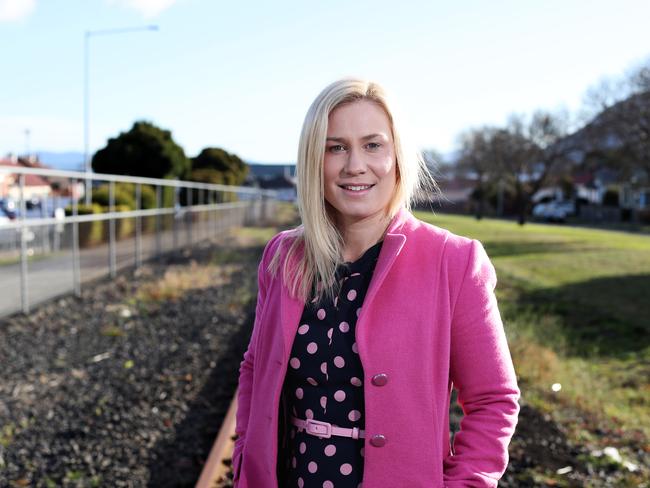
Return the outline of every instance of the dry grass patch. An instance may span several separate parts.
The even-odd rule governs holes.
[[[231,283],[233,274],[241,270],[242,266],[238,264],[216,264],[200,265],[192,261],[189,267],[181,266],[170,266],[161,278],[153,282],[144,284],[138,291],[135,300],[146,302],[155,302],[169,300],[177,300],[190,290],[202,289],[210,287],[221,286]]]

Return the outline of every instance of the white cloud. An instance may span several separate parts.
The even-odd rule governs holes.
[[[109,0],[110,5],[116,3],[137,10],[145,17],[149,18],[154,17],[163,11],[169,8],[178,1],[176,0]]]
[[[7,22],[19,20],[29,15],[35,9],[36,0],[0,0],[0,22]]]

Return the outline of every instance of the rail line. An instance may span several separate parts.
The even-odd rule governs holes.
[[[234,395],[217,437],[212,447],[208,458],[205,464],[195,488],[218,488],[229,482],[226,474],[230,472],[231,464],[229,461],[232,455],[234,445],[235,427],[237,403],[237,390]]]

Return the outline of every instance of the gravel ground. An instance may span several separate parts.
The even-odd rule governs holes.
[[[237,249],[227,245],[200,248],[166,257],[163,261],[86,287],[81,298],[67,297],[44,304],[28,316],[16,315],[0,321],[0,487],[49,487],[58,486],[160,487],[193,486],[209,453],[236,387],[237,371],[250,331],[254,306],[256,266],[262,249],[259,245]]]
[[[148,264],[136,272],[126,272],[113,281],[102,281],[85,288],[81,298],[66,297],[43,305],[28,316],[16,315],[0,321],[0,487],[185,487],[194,485],[211,448],[236,387],[237,371],[252,326],[256,268],[262,249],[261,245],[226,242],[168,256],[162,262]],[[524,402],[517,430],[510,448],[511,461],[500,487],[647,487],[650,451],[647,440],[632,433],[602,430],[596,422],[576,411],[562,426]],[[568,440],[569,423],[590,434],[589,441],[577,446]],[[624,456],[620,462],[598,453],[607,445]],[[463,414],[453,406],[452,431]],[[632,473],[626,462],[637,466]],[[228,479],[217,486],[230,486]]]

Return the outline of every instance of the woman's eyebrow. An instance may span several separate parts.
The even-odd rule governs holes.
[[[378,137],[386,137],[384,134],[380,133],[371,133],[360,138],[364,141]],[[326,141],[339,142],[346,142],[347,140],[346,138],[342,137],[328,137],[327,136]]]

